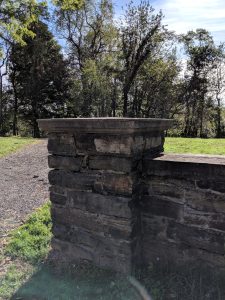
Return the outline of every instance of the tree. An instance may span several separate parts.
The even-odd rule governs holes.
[[[31,29],[30,24],[38,20],[39,15],[43,12],[43,8],[46,6],[46,2],[38,2],[35,0],[0,0],[0,39],[10,44],[14,42],[20,43],[21,45],[25,45],[24,37],[34,37],[34,33]]]
[[[1,74],[0,79],[1,80],[0,87],[0,132],[2,131],[3,121],[3,105],[2,101],[3,89],[3,83],[2,78],[7,75],[6,68],[7,70],[7,63],[9,48],[14,43],[18,43],[21,45],[25,45],[24,37],[34,37],[34,33],[30,28],[30,24],[38,19],[39,15],[42,13],[45,6],[45,2],[36,2],[36,0],[0,0],[0,61]]]
[[[214,68],[213,68],[211,73],[210,74],[209,81],[211,93],[211,95],[215,103],[215,107],[216,113],[215,112],[216,133],[216,137],[219,138],[223,136],[224,136],[224,132],[222,132],[222,116],[223,100],[225,89],[225,51],[224,44],[220,44],[217,48],[217,56],[214,63]]]
[[[204,120],[206,117],[206,109],[211,105],[210,101],[210,97],[208,97],[209,87],[209,75],[211,71],[214,67],[214,63],[217,56],[217,50],[214,43],[213,39],[209,32],[203,29],[198,29],[195,31],[190,31],[185,35],[182,36],[182,40],[184,44],[187,57],[186,87],[186,93],[184,94],[185,108],[185,121],[183,135],[186,136],[194,137],[198,136],[203,137],[205,136],[203,125],[204,127]]]
[[[175,114],[179,112],[182,106],[180,99],[181,88],[180,87],[181,83],[179,77],[181,68],[178,61],[175,55],[167,57],[163,57],[149,58],[146,62],[141,70],[140,75],[140,84],[139,93],[137,96],[137,101],[142,102],[138,105],[142,110],[142,114],[138,116],[144,117],[167,118],[173,118]]]
[[[65,105],[66,101],[69,97],[68,93],[69,89],[69,76],[67,64],[60,52],[60,47],[53,38],[52,34],[48,30],[47,25],[40,21],[31,24],[31,29],[35,34],[35,38],[25,38],[26,45],[22,46],[18,44],[13,46],[10,54],[9,75],[9,79],[12,85],[14,92],[14,135],[17,130],[17,122],[18,112],[20,112],[20,116],[28,122],[33,128],[33,137],[40,137],[37,121],[38,118],[59,117],[64,115]]]
[[[77,97],[76,105],[79,106],[80,115],[85,116],[95,115],[96,116],[110,114],[110,105],[109,100],[111,97],[111,87],[114,81],[110,67],[115,61],[113,56],[116,46],[118,33],[113,21],[113,15],[112,4],[110,0],[102,0],[98,3],[94,3],[87,1],[79,10],[73,9],[64,10],[64,9],[57,10],[58,25],[69,46],[68,49],[68,55],[74,71],[74,83],[77,88],[76,99]]]
[[[3,54],[1,58],[0,71],[0,134],[2,134],[4,130],[3,129],[3,104],[4,86],[3,81],[6,75],[7,75],[8,63],[9,48],[8,48],[4,56]]]
[[[162,24],[162,13],[154,14],[154,9],[150,6],[149,2],[142,1],[137,7],[133,6],[132,2],[129,4],[123,20],[120,32],[121,32],[122,53],[123,63],[122,77],[123,85],[123,116],[128,116],[128,96],[132,86],[139,71],[141,67],[151,54],[154,57],[156,49],[158,49],[159,45],[164,39],[163,33],[166,33]]]

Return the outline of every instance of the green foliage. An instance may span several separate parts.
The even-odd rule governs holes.
[[[0,137],[0,157],[7,155],[20,149],[25,146],[36,142],[37,141],[32,138],[28,138],[14,137]]]
[[[15,291],[16,290],[20,287],[21,283],[25,281],[31,273],[31,269],[29,267],[21,265],[12,264],[7,271],[6,275],[4,277],[0,278],[0,299],[10,299],[10,298]]]
[[[20,45],[25,45],[24,37],[34,37],[35,35],[30,28],[30,24],[36,21],[41,13],[43,9],[46,5],[46,2],[38,2],[35,0],[1,0],[0,2],[1,6],[0,11],[0,38],[8,42],[16,42],[22,44]]]
[[[206,137],[205,123],[210,120],[211,116],[210,112],[210,108],[213,108],[211,92],[210,94],[209,89],[210,84],[209,80],[212,71],[216,66],[216,61],[218,56],[222,55],[220,48],[215,45],[212,37],[209,32],[204,29],[198,29],[195,31],[190,31],[185,35],[183,35],[183,42],[185,47],[187,58],[187,66],[186,83],[185,81],[186,88],[183,96],[185,104],[185,119],[183,132],[183,136],[190,137]]]
[[[64,11],[70,11],[79,9],[84,4],[84,0],[53,0],[53,4],[54,4],[58,7]]]
[[[46,204],[40,208],[29,217],[25,224],[21,226],[17,229],[11,233],[10,240],[6,247],[5,252],[8,256],[20,258],[23,260],[33,263],[41,262],[46,256],[49,250],[49,245],[51,238],[51,227],[50,204]]]
[[[165,142],[164,149],[166,153],[185,153],[200,154],[221,155],[225,155],[225,139],[212,139],[190,138],[182,138],[166,137]]]
[[[40,21],[31,24],[32,31],[36,34],[34,38],[25,38],[26,46],[22,46],[18,44],[13,46],[10,54],[9,73],[9,78],[12,83],[14,96],[15,100],[13,105],[14,107],[14,118],[13,127],[15,128],[14,133],[16,133],[17,123],[17,117],[21,114],[21,118],[29,123],[33,129],[33,137],[40,137],[40,134],[37,122],[37,118],[49,118],[62,116],[64,108],[64,103],[67,101],[69,85],[67,63],[64,59],[60,51],[61,49],[48,29],[47,25]]]

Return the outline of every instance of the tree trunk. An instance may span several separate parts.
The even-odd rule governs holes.
[[[1,70],[0,71],[0,134],[2,133],[3,127],[3,98],[2,100],[3,96],[3,82]]]
[[[16,74],[12,74],[12,84],[14,95],[14,99],[13,116],[13,135],[18,135],[18,126],[17,122],[18,108],[18,97],[16,89],[15,77],[14,75]]]
[[[33,126],[33,137],[36,138],[40,138],[40,132],[37,121],[38,120],[34,119]]]
[[[216,137],[219,138],[221,137],[221,102],[219,98],[217,96],[217,124],[216,133]]]
[[[127,117],[128,115],[128,94],[129,90],[125,87],[124,86],[123,93],[123,117]]]

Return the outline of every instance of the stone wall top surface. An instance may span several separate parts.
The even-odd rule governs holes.
[[[169,154],[165,153],[159,157],[153,159],[156,161],[178,162],[182,163],[207,164],[212,165],[210,164],[217,165],[225,165],[225,156],[221,155],[205,155],[195,154],[197,155],[191,154]]]
[[[94,133],[110,133],[114,134],[141,133],[153,132],[160,133],[165,130],[169,129],[173,124],[173,120],[168,119],[138,118],[57,118],[53,119],[39,119],[38,122],[40,129],[49,132],[71,132]]]

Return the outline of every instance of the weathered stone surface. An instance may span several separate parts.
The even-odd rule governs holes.
[[[132,195],[133,181],[133,177],[129,175],[118,174],[112,173],[102,172],[101,175],[97,177],[94,185],[94,189],[96,193],[97,192],[104,194],[110,193],[113,194],[129,196]]]
[[[67,200],[66,196],[65,196],[58,194],[54,193],[50,193],[50,198],[51,202],[61,205],[65,205],[67,201]]]
[[[110,136],[102,138],[95,138],[94,141],[96,149],[96,151],[100,153],[115,154],[128,155],[126,156],[136,155],[140,153],[142,154],[143,153],[151,149],[157,148],[162,146],[162,137],[160,136],[156,136],[146,137],[143,135],[135,135],[133,136],[119,136],[115,138]]]
[[[88,192],[68,191],[67,196],[68,202],[70,207],[72,207],[86,211],[112,216],[115,216],[123,218],[131,218],[131,210],[129,206],[129,202],[131,201],[131,198],[119,197],[120,196],[102,195]]]
[[[162,240],[166,241],[167,239],[167,229],[169,220],[167,218],[159,216],[155,216],[143,213],[141,218],[142,222],[143,238],[148,237],[149,240]]]
[[[39,127],[43,130],[48,132],[55,133],[53,132],[60,133],[75,133],[73,132],[82,133],[99,133],[119,135],[124,134],[149,134],[154,133],[155,136],[161,136],[164,131],[170,128],[173,124],[173,120],[164,119],[148,118],[107,118],[64,118],[66,119],[60,118],[38,120]]]
[[[73,135],[69,134],[60,134],[52,133],[48,135],[48,151],[53,154],[60,155],[75,156],[76,154],[76,150],[75,143]]]
[[[74,208],[59,207],[56,205],[52,205],[52,213],[53,223],[56,222],[66,226],[75,226],[83,228],[92,231],[97,232],[101,232],[105,234],[105,236],[113,237],[117,239],[126,239],[130,238],[132,231],[131,225],[132,221],[130,219],[114,217],[101,214],[97,213],[93,213]]]
[[[105,236],[104,233],[98,232],[89,231],[83,228],[71,226],[65,226],[60,224],[54,223],[53,228],[53,233],[56,238],[73,243],[77,245],[90,247],[95,253],[97,252],[100,254],[108,253],[111,256],[115,256],[119,255],[126,256],[131,256],[131,240],[119,239],[113,239],[115,238]]]
[[[84,158],[82,157],[72,157],[60,156],[52,155],[48,157],[48,162],[49,168],[62,169],[74,171],[80,171],[81,167],[82,167]]]
[[[193,190],[187,190],[185,193],[185,198],[187,205],[197,210],[208,212],[216,212],[221,213],[219,212],[225,213],[225,194],[219,194],[214,192],[210,190],[200,190],[197,189]]]
[[[185,264],[189,264],[192,265],[196,263],[200,263],[206,264],[206,263],[217,268],[224,268],[225,264],[224,255],[217,254],[207,251],[203,249],[199,249],[187,246],[183,244],[182,245],[171,242],[166,240],[162,241],[157,240],[153,240],[146,235],[143,241],[143,262],[144,266],[154,263],[161,265],[170,263],[174,263],[176,265],[181,266]]]
[[[94,172],[90,173],[85,172],[81,173],[71,172],[73,171],[59,170],[51,170],[49,173],[49,181],[51,185],[55,185],[67,188],[70,188],[83,191],[92,191],[92,189],[94,185],[94,183],[98,176],[98,174]]]
[[[130,256],[120,255],[113,256],[110,252],[104,253],[99,253],[98,251],[94,252],[92,248],[82,245],[76,245],[76,244],[64,241],[54,238],[52,242],[52,246],[54,254],[52,255],[55,257],[57,264],[61,261],[69,263],[75,262],[88,261],[100,267],[107,268],[127,274],[131,273],[132,269],[132,262]]]
[[[193,225],[205,229],[205,228],[212,229],[220,230],[224,232],[225,232],[225,214],[221,213],[215,213],[209,212],[206,210],[203,211],[194,209],[188,206],[184,206],[184,223],[191,226]]]
[[[133,169],[137,168],[137,166],[138,162],[133,162],[132,159],[123,157],[106,156],[102,156],[98,155],[99,156],[90,156],[88,161],[89,163],[89,167],[90,169],[99,170],[106,170],[120,172],[126,173],[130,173],[132,170]]]
[[[168,198],[172,201],[180,203],[184,203],[185,201],[184,197],[185,195],[185,190],[186,188],[195,187],[195,184],[193,183],[181,180],[178,180],[170,178],[163,178],[163,180],[159,177],[152,177],[145,181],[145,184],[147,188],[148,194],[149,195],[157,195],[164,196]]]
[[[59,194],[65,196],[66,196],[66,189],[60,186],[54,185],[53,185],[49,187],[49,191],[53,193]]]
[[[224,254],[224,248],[225,236],[224,232],[220,232],[215,230],[205,229],[192,226],[189,226],[175,222],[170,222],[168,226],[167,231],[168,238],[174,240],[174,241],[179,243],[183,243],[191,247],[196,248],[203,249],[213,253]]]
[[[225,188],[224,181],[222,179],[224,175],[223,175],[219,177],[219,179],[215,180],[215,178],[210,180],[198,180],[196,182],[197,187],[201,189],[210,189],[210,190],[222,193],[225,193]],[[207,178],[208,179],[208,175]],[[225,166],[224,167],[225,169]]]
[[[148,211],[150,215],[163,216],[170,218],[180,220],[183,216],[183,205],[168,200],[168,198],[159,195],[156,195],[152,196],[143,196],[140,204],[142,212]]]
[[[194,209],[187,205],[185,205],[184,208],[184,223],[191,226],[191,225],[207,228],[209,228],[209,223],[213,215],[211,213]]]
[[[134,141],[132,137],[126,137],[122,136],[114,138],[112,142],[112,139],[109,135],[108,137],[100,138],[96,138],[95,137],[94,142],[96,149],[96,151],[100,153],[115,154],[124,154],[131,155],[132,153],[132,149]],[[143,144],[140,145],[136,147],[141,149],[143,146]]]
[[[145,159],[144,165],[143,172],[149,175],[168,177],[176,179],[184,179],[191,178],[191,180],[202,180],[202,174],[207,174],[207,179],[214,182],[221,181],[221,178],[225,176],[225,168],[215,164],[199,163],[188,162],[188,161],[183,162],[176,160],[176,156],[174,154],[174,160],[167,160],[165,156],[158,157],[154,159]]]

